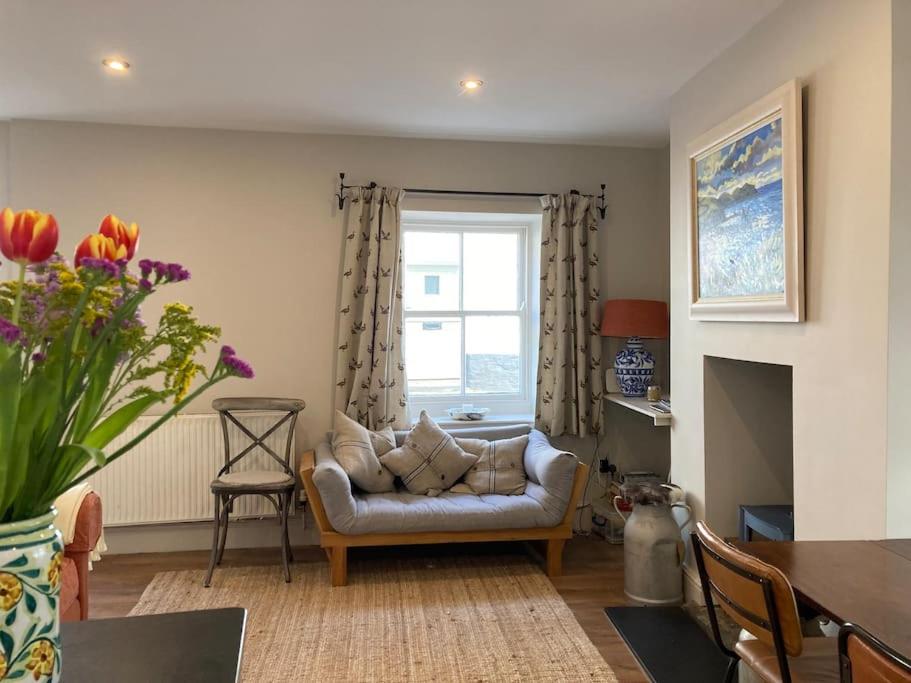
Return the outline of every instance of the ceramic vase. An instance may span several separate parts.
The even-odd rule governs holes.
[[[623,394],[629,397],[640,397],[645,396],[654,376],[655,361],[654,357],[644,346],[639,337],[630,337],[625,348],[621,349],[616,355],[614,364],[617,381]]]
[[[45,515],[36,518],[0,525],[0,680],[36,681],[43,683],[59,680],[61,668],[59,632],[59,595],[62,572],[63,546],[61,535],[52,522],[57,512],[53,510]]]

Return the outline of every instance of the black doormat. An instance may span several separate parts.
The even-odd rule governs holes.
[[[708,683],[724,681],[728,660],[721,652],[713,641],[681,607],[605,607],[605,612],[637,659],[642,667],[655,683]]]

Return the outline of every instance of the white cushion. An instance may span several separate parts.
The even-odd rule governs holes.
[[[410,493],[436,495],[449,488],[478,460],[478,456],[465,452],[456,443],[453,437],[442,430],[428,415],[426,411],[422,411],[419,420],[405,438],[403,445],[390,451],[381,457],[381,462],[400,478]]]
[[[387,427],[379,431],[370,431],[369,434],[371,444],[377,457],[380,457],[396,447],[396,442],[395,433],[392,427]]]
[[[528,443],[528,436],[524,435],[510,439],[491,441],[480,439],[471,439],[455,438],[456,442],[464,451],[479,456],[478,460],[466,473],[463,481],[450,489],[454,492],[485,494],[519,495],[524,493],[526,484],[526,476],[523,463],[525,449]]]
[[[254,470],[252,471],[246,471],[226,473],[218,477],[217,481],[222,484],[237,486],[255,486],[286,485],[294,482],[294,478],[282,471]]]
[[[375,453],[369,430],[340,411],[336,410],[335,415],[332,447],[335,458],[354,484],[365,491],[373,493],[394,491],[394,475],[384,467]]]

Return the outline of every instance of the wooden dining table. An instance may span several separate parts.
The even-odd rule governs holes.
[[[911,656],[911,538],[876,541],[768,541],[734,542],[736,547],[781,570],[791,582],[799,602],[839,623],[849,622],[862,626],[901,653]]]

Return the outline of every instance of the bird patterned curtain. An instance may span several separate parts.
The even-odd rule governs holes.
[[[400,205],[403,193],[399,188],[364,188],[345,189],[347,199],[344,264],[342,268],[336,377],[336,407],[371,430],[380,430],[387,426],[402,428],[408,424],[406,382],[402,338],[403,331]]]
[[[599,314],[600,290],[597,222],[593,196],[566,194],[541,197],[543,208],[541,262],[541,318],[537,381],[535,426],[550,436],[597,434],[603,429],[602,410],[603,384]]]

